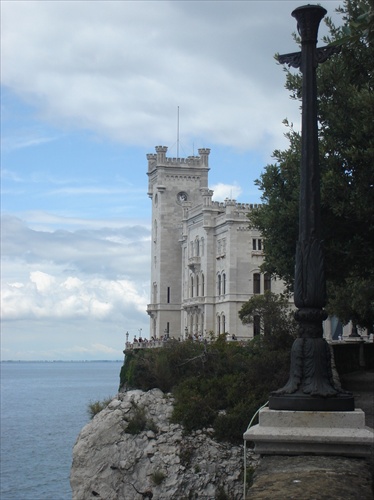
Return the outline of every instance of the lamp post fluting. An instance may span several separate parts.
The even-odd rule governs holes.
[[[277,410],[328,411],[354,411],[354,401],[352,395],[343,391],[335,385],[332,374],[330,348],[323,336],[323,321],[327,318],[327,314],[323,308],[326,304],[326,285],[324,271],[324,260],[321,236],[320,201],[320,178],[318,140],[316,70],[318,63],[323,62],[333,53],[338,51],[333,47],[316,48],[319,24],[327,12],[322,6],[307,5],[295,9],[291,15],[296,18],[301,41],[301,52],[279,56],[278,61],[300,69],[302,76],[302,123],[299,222],[299,236],[296,248],[294,299],[296,308],[295,317],[298,323],[298,337],[293,344],[291,352],[291,363],[289,380],[285,386],[272,394],[269,399],[269,408]]]

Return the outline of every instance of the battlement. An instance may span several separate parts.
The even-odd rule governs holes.
[[[210,152],[210,148],[204,148],[198,149],[199,156],[189,156],[185,158],[166,157],[166,155],[168,148],[167,146],[155,146],[156,154],[152,153],[147,154],[148,166],[148,170],[152,170],[154,168],[159,166],[174,167],[182,166],[197,167],[204,167],[208,168],[208,159]]]
[[[232,206],[235,211],[248,213],[248,212],[261,206],[261,204],[237,203],[236,200],[228,199],[228,198],[223,201],[224,202],[213,201],[211,205],[213,208],[217,208],[225,210],[225,209]]]

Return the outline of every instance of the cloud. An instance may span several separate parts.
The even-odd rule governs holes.
[[[212,186],[211,188],[214,192],[213,199],[217,201],[223,201],[226,199],[237,199],[242,192],[242,188],[237,184],[230,185],[228,184],[219,183]]]
[[[56,137],[49,137],[38,134],[34,132],[35,133],[30,133],[21,135],[19,134],[15,135],[14,133],[10,136],[6,137],[2,136],[1,141],[1,147],[3,151],[9,151],[27,148],[51,142],[57,139]]]
[[[2,273],[1,296],[3,353],[13,359],[73,359],[73,353],[66,352],[66,346],[75,344],[78,337],[81,347],[88,350],[86,354],[87,358],[104,357],[105,351],[96,347],[103,344],[115,351],[107,351],[107,357],[118,359],[123,339],[119,332],[125,328],[131,332],[137,331],[140,326],[146,332],[149,322],[146,309],[149,298],[149,278],[150,258],[149,253],[150,231],[146,226],[116,226],[112,220],[111,227],[97,221],[91,227],[87,224],[85,229],[62,230],[48,229],[45,221],[43,230],[33,229],[17,217],[2,216]],[[39,345],[39,355],[33,354],[33,345]]]
[[[42,271],[32,271],[28,280],[23,283],[4,283],[1,288],[2,320],[52,319],[61,320],[83,318],[87,320],[95,320],[102,321],[107,319],[121,321],[134,310],[144,314],[148,300],[147,295],[136,287],[135,283],[128,280],[87,279],[83,280],[73,276],[68,276],[65,280],[58,276],[53,276]]]
[[[180,129],[185,141],[197,140],[200,144],[213,142],[247,149],[282,136],[281,120],[286,116],[297,122],[298,111],[290,102],[284,88],[284,75],[272,59],[275,52],[295,49],[291,34],[295,27],[290,15],[294,2],[271,2],[272,16],[268,16],[269,2],[4,2],[2,9],[3,24],[2,47],[3,84],[39,107],[42,116],[52,122],[91,130],[127,144],[172,143],[176,136],[175,123],[177,106],[180,106]]]
[[[148,273],[150,265],[149,249],[150,241],[150,231],[148,227],[137,225],[129,225],[125,227],[109,227],[78,229],[73,231],[59,229],[50,231],[32,229],[16,216],[2,216],[2,257],[8,265],[12,262],[22,262],[33,271],[35,266],[39,265],[48,270],[54,268],[59,267],[62,274],[68,273],[72,270],[82,275],[87,275],[109,279],[129,279],[143,282],[148,280]]]

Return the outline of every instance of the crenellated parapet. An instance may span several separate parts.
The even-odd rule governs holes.
[[[256,209],[262,205],[260,204],[239,203],[235,201],[237,200],[226,199],[222,202],[216,201],[212,201],[211,203],[211,207],[214,208],[226,210],[229,206],[232,211],[232,208],[234,208],[234,211],[247,213],[254,209]]]
[[[182,166],[195,167],[202,167],[209,168],[209,160],[210,148],[202,148],[198,150],[200,156],[189,156],[185,158],[173,157],[167,157],[166,155],[168,148],[167,146],[155,146],[156,154],[153,153],[147,154],[148,166],[149,171],[159,166],[174,167]]]

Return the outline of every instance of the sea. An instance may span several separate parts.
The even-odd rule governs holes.
[[[1,441],[0,500],[72,500],[72,494],[69,481],[70,470],[72,462],[72,449],[80,431],[90,420],[88,409],[89,403],[115,396],[118,391],[120,370],[124,360],[114,361],[65,362],[1,362]]]

